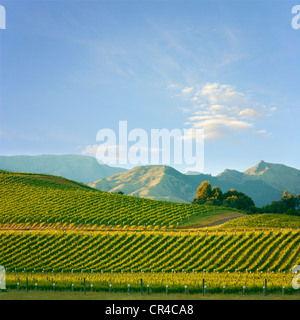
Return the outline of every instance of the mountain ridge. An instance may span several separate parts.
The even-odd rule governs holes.
[[[98,162],[94,157],[82,155],[74,155],[70,154],[62,155],[52,155],[44,154],[42,155],[30,156],[26,155],[6,156],[0,156],[0,169],[3,170],[15,172],[20,172],[37,173],[61,176],[67,179],[69,179],[84,183],[90,183],[99,179],[108,177],[116,173],[120,173],[125,171],[127,169],[111,167],[107,165],[98,163]]]
[[[257,206],[262,206],[280,199],[284,190],[295,194],[300,192],[300,170],[280,164],[273,164],[260,161],[257,165],[243,172],[231,169],[227,169],[216,176],[208,174],[184,174],[171,167],[165,166],[142,166],[136,167],[124,173],[117,174],[111,177],[96,181],[89,185],[100,190],[111,192],[122,191],[126,194],[134,195],[159,200],[166,200],[178,202],[191,202],[196,195],[196,188],[204,181],[209,181],[212,186],[219,186],[225,192],[231,189],[235,189],[245,193],[251,197]]]
[[[244,171],[245,174],[252,175],[260,175],[264,173],[268,170],[270,170],[269,166],[268,168],[268,163],[267,163],[262,160],[257,164],[257,165],[253,167],[248,169],[249,170]]]
[[[0,169],[16,172],[51,174],[87,184],[96,189],[111,192],[123,191],[125,194],[159,200],[190,203],[195,196],[197,187],[204,181],[209,181],[212,186],[219,186],[225,192],[231,189],[236,189],[250,196],[259,207],[280,199],[284,190],[297,195],[300,191],[300,170],[281,164],[268,163],[262,160],[256,165],[242,172],[232,169],[226,169],[216,176],[195,172],[181,173],[172,167],[164,165],[154,165],[138,166],[130,170],[116,168],[103,164],[99,164],[94,157],[79,155],[42,155],[38,156],[0,156]]]

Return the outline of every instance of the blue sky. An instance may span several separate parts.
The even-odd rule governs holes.
[[[0,1],[6,9],[7,30],[0,30],[1,60],[0,155],[30,154],[93,154],[97,131],[104,128],[118,129],[118,120],[127,120],[129,129],[142,128],[148,132],[156,128],[205,128],[205,155],[204,172],[215,175],[227,168],[243,171],[262,160],[275,163],[282,163],[300,169],[299,126],[300,111],[299,100],[300,31],[292,28],[292,7],[299,3],[292,1],[169,1]]]

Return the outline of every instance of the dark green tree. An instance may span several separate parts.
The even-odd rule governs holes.
[[[296,197],[292,194],[288,194],[286,190],[285,190],[282,197],[280,201],[274,201],[269,205],[262,207],[262,212],[267,213],[277,213],[281,214],[285,213],[290,214],[299,214],[300,206],[300,196],[298,193]]]
[[[223,206],[235,208],[241,210],[246,210],[246,211],[250,210],[250,208],[255,206],[254,202],[251,197],[248,196],[241,192],[231,189],[230,191],[226,192],[223,196]]]
[[[192,203],[197,204],[204,204],[209,200],[212,195],[212,188],[208,180],[201,183],[201,184],[197,189],[197,194],[196,198],[194,198]]]
[[[210,200],[212,204],[213,205],[217,206],[221,206],[223,201],[223,193],[221,189],[219,188],[221,187],[213,187],[212,189],[212,193],[210,199]]]
[[[235,208],[241,210],[245,210],[250,211],[250,207],[254,207],[254,203],[252,199],[243,193],[237,191],[233,189],[223,194],[222,190],[218,187],[212,187],[208,181],[204,181],[197,189],[197,196],[193,199],[192,204],[202,204],[218,206],[223,206]]]
[[[299,210],[300,212],[300,194],[297,194],[295,204],[295,210]]]

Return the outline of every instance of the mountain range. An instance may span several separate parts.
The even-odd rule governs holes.
[[[256,206],[260,207],[276,200],[280,200],[284,190],[294,194],[300,193],[300,170],[280,164],[274,164],[261,161],[255,166],[243,172],[235,170],[226,170],[218,175],[214,176],[206,174],[198,174],[194,172],[183,174],[171,167],[165,166],[139,166],[125,172],[117,174],[107,178],[99,180],[89,185],[93,187],[104,191],[115,192],[121,191],[128,195],[136,196],[160,200],[179,202],[191,202],[196,195],[196,188],[204,181],[209,181],[212,186],[219,186],[223,192],[233,189],[243,192],[251,197],[254,201]]]
[[[39,156],[0,156],[0,169],[9,171],[20,172],[51,174],[87,184],[97,189],[110,192],[116,192],[121,191],[128,195],[160,200],[190,203],[195,196],[197,187],[204,181],[209,181],[212,186],[219,186],[225,192],[231,189],[235,189],[249,195],[259,207],[280,199],[284,190],[295,195],[300,192],[300,170],[280,164],[267,163],[262,161],[255,166],[243,172],[235,170],[225,170],[216,176],[194,172],[188,172],[184,174],[171,167],[161,165],[137,166],[130,170],[108,166],[100,163],[93,157],[81,155],[41,155]]]
[[[0,169],[8,171],[34,173],[40,173],[54,175],[84,183],[91,183],[102,178],[106,178],[118,173],[126,171],[126,169],[111,167],[105,164],[101,164],[93,157],[81,155],[49,155],[27,156],[20,155],[22,156],[0,156]]]

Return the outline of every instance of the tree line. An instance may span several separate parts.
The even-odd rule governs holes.
[[[252,208],[254,214],[255,213],[274,213],[283,214],[300,215],[300,194],[297,194],[296,197],[292,194],[287,194],[289,193],[285,190],[283,194],[283,195],[279,201],[274,201],[270,204],[262,207],[263,208]]]
[[[274,201],[269,205],[264,206],[261,208],[256,207],[252,198],[245,194],[241,192],[234,189],[229,190],[224,194],[220,188],[221,187],[212,187],[209,181],[204,181],[197,189],[197,196],[193,199],[192,204],[210,205],[217,206],[229,207],[245,211],[249,213],[271,213],[300,215],[300,196],[298,193],[296,197],[292,194],[288,194],[285,190],[280,201]]]
[[[251,207],[255,206],[254,201],[248,196],[243,193],[233,189],[230,190],[225,193],[223,193],[220,187],[211,187],[209,181],[204,181],[197,189],[197,196],[193,199],[192,204],[201,204],[217,206],[229,207],[247,211]]]

